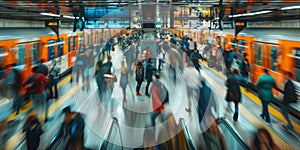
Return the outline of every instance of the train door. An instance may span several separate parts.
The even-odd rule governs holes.
[[[76,47],[77,43],[76,44],[77,39],[76,41],[76,36],[71,36],[69,37],[68,38],[68,67],[71,67],[72,66],[74,61],[73,59],[75,56],[76,51]]]
[[[300,82],[300,48],[295,48],[294,51],[294,56],[293,56],[295,60],[295,67],[294,65],[295,71],[295,80],[299,82]]]

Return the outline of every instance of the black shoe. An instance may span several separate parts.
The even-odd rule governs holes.
[[[147,92],[145,95],[149,97],[150,97],[150,96]]]
[[[264,115],[262,114],[260,114],[260,116],[264,121]]]
[[[233,120],[236,121],[238,120],[238,113],[236,113],[238,112],[234,113]]]

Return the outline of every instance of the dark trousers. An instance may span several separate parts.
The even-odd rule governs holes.
[[[147,80],[147,82],[145,94],[148,95],[149,93],[148,94],[149,88],[149,86],[151,82],[151,80]]]
[[[162,68],[163,63],[164,63],[163,59],[159,59],[158,70],[161,70]]]
[[[162,113],[160,112],[152,112],[151,115],[151,120],[152,126],[155,126],[155,119]]]
[[[287,127],[292,129],[293,127],[289,118],[290,105],[288,104],[282,104],[281,108],[281,112],[287,122]]]
[[[82,80],[83,84],[85,80],[84,73],[84,67],[82,66],[76,66],[75,69],[76,67],[75,71],[76,69],[76,83],[80,82],[79,81],[79,77],[81,74],[82,78]]]
[[[52,85],[54,88],[54,98],[58,98],[58,85],[59,79],[57,78],[58,79],[53,79],[53,84],[49,87],[50,97],[51,99],[53,96],[53,92]]]
[[[261,99],[262,105],[262,112],[261,116],[264,118],[266,118],[266,120],[269,124],[270,122],[270,117],[269,113],[268,106],[269,103],[262,100]]]
[[[137,81],[136,92],[139,93],[140,93],[140,90],[143,80],[139,80]]]

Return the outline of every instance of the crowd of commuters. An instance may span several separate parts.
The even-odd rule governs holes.
[[[94,77],[97,85],[100,98],[106,101],[113,101],[112,96],[115,84],[118,81],[116,73],[120,73],[119,85],[122,90],[122,97],[123,105],[132,99],[127,98],[127,87],[131,88],[130,81],[136,80],[135,96],[139,97],[143,96],[142,91],[146,92],[144,94],[151,101],[152,107],[152,111],[150,115],[151,125],[154,129],[158,122],[168,121],[163,132],[159,132],[159,139],[156,139],[155,130],[150,129],[146,129],[144,135],[144,144],[139,149],[185,149],[187,145],[184,141],[184,133],[175,131],[182,130],[179,125],[177,125],[173,114],[162,117],[165,112],[165,105],[171,101],[169,95],[170,91],[160,77],[163,76],[175,85],[179,83],[177,77],[182,75],[184,82],[184,87],[188,103],[185,109],[188,113],[192,113],[193,102],[197,102],[196,111],[198,115],[199,124],[204,120],[209,120],[211,115],[205,119],[205,113],[210,104],[213,100],[212,96],[214,92],[208,84],[206,80],[201,76],[201,67],[199,60],[208,60],[208,66],[214,68],[218,71],[226,70],[225,72],[228,77],[225,84],[227,88],[227,93],[225,99],[228,103],[233,102],[235,106],[233,117],[234,122],[238,120],[239,112],[239,104],[242,100],[241,85],[247,87],[250,68],[246,53],[242,58],[238,58],[234,51],[228,47],[222,50],[221,46],[214,46],[207,41],[198,44],[187,36],[179,37],[176,34],[172,35],[167,35],[163,33],[158,33],[159,41],[158,47],[153,49],[149,47],[142,51],[140,42],[143,36],[142,32],[138,30],[116,37],[110,38],[102,47],[103,51],[107,51],[108,57],[104,59],[100,57],[96,63]],[[0,68],[0,82],[1,90],[5,85],[6,92],[0,91],[1,95],[12,98],[16,101],[16,112],[18,115],[22,101],[30,97],[33,109],[28,115],[23,130],[26,134],[27,148],[33,150],[37,149],[39,145],[40,137],[44,132],[42,124],[37,117],[47,110],[47,99],[58,99],[59,95],[58,84],[61,71],[57,61],[53,60],[50,67],[46,66],[42,61],[36,66],[32,68],[33,74],[21,84],[20,75],[18,70],[14,68],[14,65],[10,66],[5,70]],[[287,121],[287,125],[282,125],[283,129],[293,130],[293,126],[288,116],[290,108],[290,103],[297,101],[295,87],[292,81],[293,75],[287,71],[286,76],[286,81],[283,91],[278,88],[274,79],[269,73],[268,69],[264,69],[265,74],[260,77],[256,85],[259,97],[262,103],[262,114],[260,115],[268,124],[271,121],[268,109],[268,105],[273,99],[272,89],[274,88],[285,94],[284,95],[282,107],[282,113]],[[82,113],[76,112],[72,112],[70,107],[66,107],[63,111],[65,115],[61,128],[65,137],[69,136],[70,140],[66,149],[83,149],[84,141],[84,130],[85,124]],[[82,90],[89,91],[94,65],[94,60],[100,53],[94,53],[93,48],[85,48],[81,47],[78,52],[74,63],[72,77],[77,85],[82,82]],[[226,138],[219,127],[215,119],[213,118],[212,124],[205,129],[202,134],[205,138],[206,149],[211,149],[222,150],[230,149],[226,143]],[[279,149],[267,130],[263,128],[258,130],[251,145],[251,149]],[[115,70],[111,54],[116,45],[119,47],[123,56],[120,65],[120,70]],[[169,139],[165,142],[156,144],[157,140],[161,141],[163,139]],[[145,90],[141,90],[144,81],[146,85]],[[25,86],[27,91],[21,91],[21,86]],[[158,63],[157,67],[154,64],[156,59]],[[47,121],[47,113],[45,113],[45,121]],[[154,49],[156,56],[152,55]],[[160,121],[156,120],[160,115]]]

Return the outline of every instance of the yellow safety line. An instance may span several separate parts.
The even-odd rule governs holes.
[[[14,111],[6,120],[6,122],[9,122],[14,120],[18,117],[23,114],[31,108],[32,104],[32,103],[30,100],[28,103],[23,106],[20,110],[19,114],[17,116]],[[71,75],[68,76],[62,80],[58,83],[58,88],[62,87],[66,82],[70,81],[71,77]]]
[[[48,109],[48,116],[50,116],[63,104],[67,101],[70,96],[74,94],[76,90],[74,89],[78,87],[73,87],[57,101],[51,105]],[[10,138],[5,144],[5,149],[15,149],[18,144],[19,144],[21,140],[25,138],[21,128],[21,130],[19,131]],[[71,79],[71,76],[68,76],[68,77],[61,81],[61,85],[65,84],[67,82]],[[45,112],[43,112],[39,117],[40,120],[44,120],[45,114]]]
[[[260,99],[255,95],[250,92],[248,92],[245,88],[241,87],[241,89],[242,93],[248,97],[257,104],[257,105],[262,106]],[[278,119],[282,122],[286,123],[286,121],[280,111],[278,111],[278,110],[271,106],[269,106],[269,112]],[[217,72],[216,70],[209,67],[208,67],[207,62],[202,62],[201,60],[201,63],[205,65],[207,67],[214,72],[224,79],[226,79],[226,76],[220,72]],[[299,133],[300,133],[300,128],[299,124],[298,124],[292,120],[291,121],[292,125],[293,125],[296,132]]]
[[[240,112],[244,117],[245,115],[246,119],[250,121],[256,128],[260,128],[262,127],[268,130],[276,144],[283,150],[292,150],[293,148],[286,142],[284,140],[271,130],[269,126],[263,123],[262,122],[262,121],[257,118],[258,117],[254,115],[250,112],[249,112],[247,108],[246,108],[242,105],[239,106],[240,110]]]
[[[60,107],[67,101],[70,96],[74,94],[77,88],[79,88],[80,87],[76,86],[74,87],[73,87],[65,94],[61,97],[54,103],[48,108],[48,116],[50,116]],[[11,137],[5,144],[5,148],[3,149],[15,149],[18,145],[23,138],[24,140],[24,135],[22,132],[22,130],[20,130]],[[64,85],[66,83],[71,80],[71,75],[68,76],[62,80],[58,83],[58,87],[60,87]],[[25,111],[26,113],[26,109],[28,110],[32,104],[31,105],[31,101],[25,109],[26,104],[22,109],[23,114]],[[45,112],[43,112],[39,117],[40,120],[44,120],[45,116]],[[15,114],[12,114],[11,118],[12,120],[14,115],[16,118],[16,115]],[[107,61],[107,57],[105,57],[106,62]],[[18,115],[19,116],[21,113]]]

